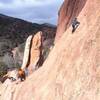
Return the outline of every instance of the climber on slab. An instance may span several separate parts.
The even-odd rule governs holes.
[[[79,25],[81,23],[79,22],[78,22],[77,18],[74,18],[72,22],[72,33],[75,32],[75,31]]]

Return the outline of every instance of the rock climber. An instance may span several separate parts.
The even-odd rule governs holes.
[[[75,31],[79,25],[81,23],[79,22],[78,22],[77,18],[74,18],[73,22],[72,20],[72,33],[75,32]]]

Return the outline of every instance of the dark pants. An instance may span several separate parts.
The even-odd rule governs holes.
[[[75,31],[79,25],[81,23],[77,22],[76,24],[72,24],[72,29],[73,27],[72,32],[72,33],[75,32]]]

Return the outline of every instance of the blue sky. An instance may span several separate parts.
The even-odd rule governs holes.
[[[0,0],[0,13],[14,17],[20,18],[31,22],[40,23],[48,23],[55,24],[57,23],[57,19],[58,11],[63,1],[64,0]]]

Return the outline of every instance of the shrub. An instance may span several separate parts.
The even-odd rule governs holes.
[[[25,43],[23,43],[18,46],[19,52],[24,52],[25,47]]]
[[[6,74],[7,74],[7,67],[4,62],[0,62],[0,77],[1,77]]]
[[[14,60],[12,56],[8,53],[6,53],[3,58],[3,61],[8,68],[12,68],[15,67]]]

